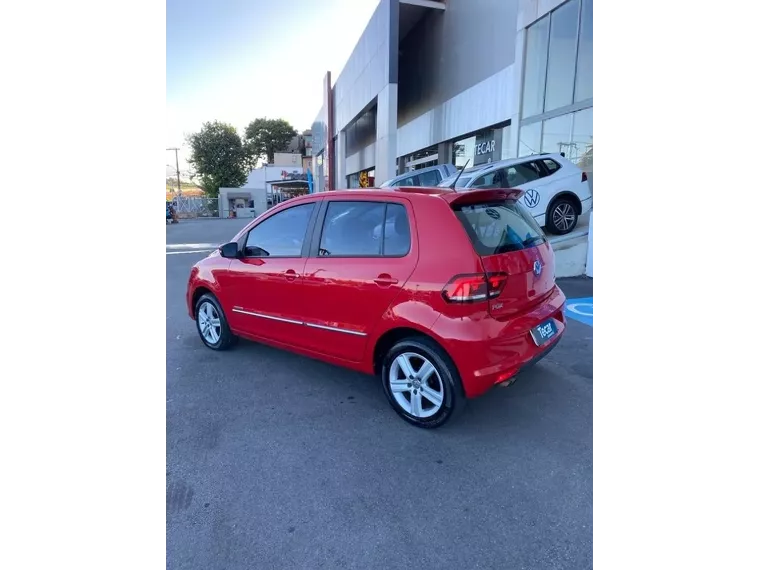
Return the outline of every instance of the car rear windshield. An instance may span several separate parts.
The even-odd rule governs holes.
[[[530,213],[515,200],[500,200],[483,203],[460,205],[454,205],[453,210],[469,236],[474,247],[479,255],[485,256],[521,250],[539,245],[546,241],[545,235]]]

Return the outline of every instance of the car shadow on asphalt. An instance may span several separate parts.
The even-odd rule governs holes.
[[[428,430],[416,430],[398,418],[387,402],[379,378],[363,374],[265,345],[242,340],[232,351],[224,355],[232,360],[229,364],[236,369],[247,369],[248,373],[230,380],[238,386],[228,386],[230,394],[249,394],[251,401],[299,401],[300,406],[286,410],[290,420],[299,419],[319,422],[320,417],[329,416],[329,423],[333,428],[337,417],[342,418],[342,428],[348,431],[357,429],[357,424],[366,423],[387,426],[393,424],[412,431],[429,433]],[[451,423],[433,431],[464,436],[502,435],[516,432],[533,433],[536,427],[549,428],[552,423],[554,428],[566,421],[592,422],[592,380],[576,373],[552,355],[520,375],[517,381],[508,386],[495,386],[484,395],[467,401],[464,413]],[[572,414],[580,414],[574,420],[566,417],[568,405]],[[256,362],[266,362],[266,369],[257,369]],[[275,416],[278,408],[272,405],[268,411]]]

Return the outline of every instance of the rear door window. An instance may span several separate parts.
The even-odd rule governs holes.
[[[504,169],[500,169],[489,172],[478,178],[472,183],[471,188],[508,188]]]
[[[510,166],[506,170],[506,176],[509,188],[514,188],[524,184],[526,184],[538,179],[541,175],[540,169],[535,161]]]
[[[405,256],[410,250],[410,231],[408,217],[404,206],[394,203],[362,201],[330,201],[327,208],[318,253],[320,257],[352,257]]]
[[[436,186],[441,180],[441,176],[438,170],[436,169],[431,171],[419,174],[418,177],[418,186],[432,187]]]
[[[542,161],[544,168],[548,175],[552,174],[559,170],[560,166],[557,162],[551,159],[546,159]]]
[[[419,185],[417,176],[409,176],[402,178],[393,184],[394,187],[405,186],[417,186]]]
[[[454,205],[454,212],[467,233],[477,253],[482,256],[486,256],[520,250],[539,245],[546,241],[545,235],[532,216],[521,204],[514,200],[500,200],[476,204]]]

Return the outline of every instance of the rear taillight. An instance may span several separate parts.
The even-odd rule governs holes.
[[[445,300],[450,303],[469,303],[481,301],[498,297],[503,289],[506,282],[506,274],[502,273],[492,273],[487,275],[483,274],[477,274],[459,275],[450,280],[442,291],[442,295]]]
[[[587,182],[588,179],[587,174],[588,173],[582,172],[581,182]]]

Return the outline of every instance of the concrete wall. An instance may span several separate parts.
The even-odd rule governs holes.
[[[381,0],[338,78],[334,81],[334,110],[335,132],[344,129],[369,106],[388,83],[397,81],[397,69],[393,78],[390,72],[390,58],[397,58],[397,0]],[[396,45],[392,47],[391,22],[392,15],[396,18]]]
[[[294,153],[274,153],[274,162],[272,166],[281,166],[285,167],[296,166],[302,166],[302,155]]]
[[[503,69],[450,99],[432,108],[398,128],[397,155],[402,156],[427,147],[510,119],[514,124],[518,117],[518,105],[519,97],[513,65]]]

